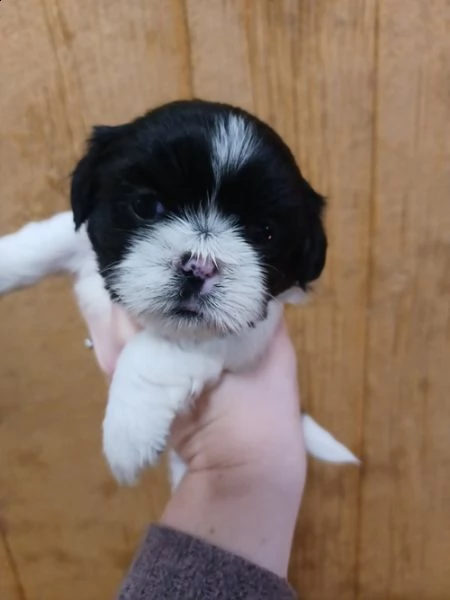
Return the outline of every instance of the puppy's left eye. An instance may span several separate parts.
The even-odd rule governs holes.
[[[263,228],[263,235],[265,239],[265,240],[269,242],[273,240],[274,235],[274,231],[272,226],[269,224],[265,224]]]
[[[275,235],[274,228],[271,223],[265,222],[258,227],[254,229],[254,234],[258,243],[263,244],[270,244],[273,240]]]
[[[164,206],[155,194],[142,194],[133,198],[131,205],[134,214],[141,220],[152,220],[161,215],[165,212]]]

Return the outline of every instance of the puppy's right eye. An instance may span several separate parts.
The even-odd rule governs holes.
[[[148,221],[156,218],[164,213],[164,206],[155,194],[140,194],[133,198],[131,205],[133,212],[138,219]]]

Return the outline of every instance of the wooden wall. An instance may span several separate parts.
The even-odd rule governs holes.
[[[288,314],[298,350],[304,401],[312,413],[364,458],[362,470],[312,464],[291,565],[291,580],[307,600],[450,599],[450,4],[449,0],[63,0],[4,0],[0,6],[0,183],[0,232],[6,233],[30,219],[44,217],[67,206],[68,176],[92,124],[122,122],[165,100],[195,95],[239,104],[269,121],[288,140],[311,182],[329,197],[330,256],[324,279],[311,306]],[[117,489],[108,472],[100,453],[100,426],[105,395],[104,383],[83,343],[84,331],[66,282],[53,281],[0,300],[0,596],[2,600],[95,600],[112,597],[147,522],[156,518],[168,494],[162,473],[149,474],[138,489]]]

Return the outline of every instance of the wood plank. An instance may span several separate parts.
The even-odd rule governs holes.
[[[450,285],[450,219],[449,200],[450,178],[450,109],[448,90],[450,78],[450,3],[446,1],[395,1],[380,3],[378,50],[376,185],[375,209],[372,219],[372,270],[364,440],[365,474],[362,495],[362,513],[359,543],[360,549],[359,598],[367,600],[383,598],[434,599],[448,598],[450,588],[450,444],[448,430],[450,419]]]
[[[315,416],[364,457],[364,472],[312,464],[291,565],[291,580],[306,599],[447,598],[450,587],[450,504],[448,423],[450,419],[450,314],[450,214],[448,198],[450,179],[450,110],[448,105],[450,1],[303,0],[166,0],[96,0],[44,0],[31,6],[18,0],[1,7],[0,102],[3,135],[0,140],[0,233],[67,207],[67,178],[91,124],[121,122],[151,106],[175,97],[195,95],[238,103],[271,122],[293,148],[307,177],[329,198],[330,254],[325,276],[310,307],[290,311],[289,320],[298,351],[304,404]],[[0,596],[9,600],[41,600],[112,597],[147,522],[157,516],[168,494],[162,472],[149,475],[137,490],[118,490],[113,484],[100,453],[100,425],[106,388],[82,341],[84,332],[66,283],[55,280],[0,302],[0,508],[17,574],[13,574],[6,547],[0,544]]]
[[[306,174],[318,188],[330,198],[328,218],[330,253],[325,279],[309,309],[290,311],[290,322],[297,346],[305,404],[318,419],[358,452],[360,447],[365,358],[366,305],[368,281],[369,224],[372,175],[371,171],[375,29],[375,2],[344,1],[333,3],[320,0],[294,1],[210,1],[187,0],[191,36],[194,94],[201,96],[226,99],[251,109],[275,126],[294,150]],[[354,598],[358,521],[359,472],[351,467],[345,470],[311,463],[308,489],[297,534],[290,575],[293,582],[307,599]]]
[[[137,489],[118,489],[111,478],[101,454],[101,424],[106,388],[91,355],[83,347],[84,330],[66,282],[52,281],[0,301],[0,483],[2,516],[27,600],[58,600],[112,598],[147,523],[157,517],[167,497],[167,487],[162,472],[149,474]],[[32,218],[41,218],[68,206],[68,175],[90,126],[97,122],[115,123],[132,117],[151,106],[182,95],[189,95],[189,70],[184,9],[180,1],[131,0],[125,4],[118,0],[89,1],[47,0],[30,5],[25,0],[1,4],[0,34],[4,50],[0,55],[0,108],[2,116],[2,136],[0,148],[0,176],[2,183],[0,230],[3,234]]]
[[[245,0],[185,0],[187,21],[189,29],[193,95],[209,100],[227,102],[238,105],[248,110],[253,110],[253,89],[251,83],[251,59],[248,38],[246,34],[246,19],[248,14],[253,15],[255,3],[249,6]]]

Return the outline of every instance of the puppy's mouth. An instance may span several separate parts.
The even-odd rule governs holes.
[[[198,309],[180,306],[173,309],[172,314],[173,316],[188,320],[194,319],[198,319],[202,315]]]
[[[214,292],[216,280],[203,281],[195,277],[185,277],[180,286],[178,292],[177,304],[173,312],[176,316],[188,319],[196,318],[201,319],[204,315],[205,309],[209,299]]]
[[[204,312],[205,297],[203,297],[197,292],[192,292],[188,293],[185,291],[180,291],[177,304],[172,311],[174,315],[182,318],[189,319],[195,318],[199,319],[203,316]]]

